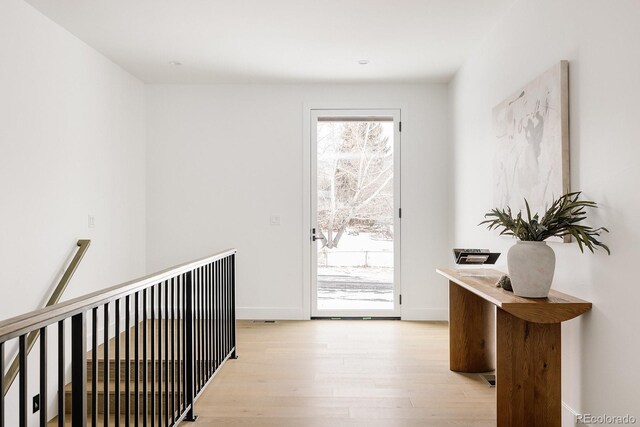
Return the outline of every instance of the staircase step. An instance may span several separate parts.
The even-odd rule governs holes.
[[[147,397],[147,413],[151,411],[150,401],[153,397],[156,415],[158,411],[157,400],[162,392],[162,413],[166,413],[164,392],[166,380],[165,376],[167,367],[170,380],[173,373],[173,363],[175,363],[175,393],[170,392],[171,384],[169,382],[169,409],[172,400],[175,396],[175,406],[177,410],[184,395],[179,389],[184,381],[184,361],[179,360],[171,361],[171,347],[173,342],[175,356],[179,355],[182,343],[178,338],[183,339],[182,320],[164,322],[156,320],[154,324],[155,346],[155,356],[166,360],[158,360],[144,359],[133,360],[136,338],[133,326],[119,334],[119,352],[115,352],[115,337],[109,340],[108,362],[103,359],[104,351],[104,345],[100,344],[96,351],[97,360],[96,369],[98,377],[97,386],[97,396],[98,402],[97,411],[100,427],[104,422],[103,414],[104,386],[103,378],[106,365],[109,370],[109,411],[111,415],[109,425],[115,425],[115,401],[119,399],[121,417],[125,412],[125,404],[127,397],[125,393],[125,371],[127,363],[125,356],[125,341],[129,341],[130,358],[129,362],[130,392],[129,398],[130,412],[133,415],[135,397],[134,384],[139,380],[139,388],[138,397],[140,414],[142,417],[142,400]],[[87,412],[90,416],[92,409],[92,383],[91,379],[93,367],[92,351],[88,351],[87,356]],[[139,334],[137,338],[139,345],[139,356],[142,356],[142,348],[145,341],[147,345],[147,357],[151,355],[151,321],[147,319],[147,336],[143,337],[142,323],[139,327]],[[65,425],[71,425],[70,417],[72,402],[72,389],[70,383],[65,388]],[[120,396],[115,395],[115,386],[116,360],[119,356],[120,379]],[[145,396],[142,389],[143,371],[145,363],[147,368],[147,392]],[[196,363],[195,368],[198,372],[198,366],[212,366],[219,364],[215,361],[204,360]],[[168,325],[169,330],[168,349],[165,340],[165,329]],[[53,418],[48,425],[57,425],[57,418]],[[155,381],[155,391],[151,393],[151,381]],[[138,369],[138,378],[133,377],[136,365]],[[171,328],[174,324],[175,333],[172,337]],[[153,377],[151,377],[151,367],[155,368]],[[198,321],[196,321],[194,327],[198,327]],[[163,329],[159,335],[159,326]]]
[[[153,381],[155,389],[160,386],[164,390],[165,385],[167,382],[163,376],[161,383],[156,377],[155,381],[148,377],[146,383],[148,388],[150,388]],[[104,390],[104,382],[100,377],[97,382],[97,387],[99,392]],[[111,376],[109,379],[109,390],[112,391],[115,389],[115,379]],[[184,382],[184,379],[176,377],[174,386],[176,388]],[[124,392],[126,383],[122,377],[119,382],[121,391]],[[92,380],[87,381],[87,391],[88,393],[92,391]],[[65,392],[71,393],[72,389],[72,385],[70,383],[65,386]],[[130,389],[133,391],[135,387],[135,382],[132,378],[129,383]],[[138,384],[141,390],[143,386],[143,381],[139,381]],[[171,380],[168,384],[171,389]]]
[[[163,354],[165,350],[165,328],[168,328],[168,350],[170,355],[172,341],[176,352],[183,345],[184,333],[182,320],[156,320],[153,322],[147,320],[147,328],[146,343],[148,351],[150,351],[151,345],[151,325],[154,324],[154,332],[156,351],[160,342],[160,347]],[[125,352],[125,341],[129,338],[130,346],[130,351],[133,355],[136,338],[134,325],[129,326],[129,333],[125,330],[120,332],[119,336],[120,346],[120,355],[123,359]],[[138,339],[140,352],[141,354],[145,339],[143,336],[143,321],[139,324]],[[116,357],[115,346],[115,337],[109,338],[109,358],[112,359]],[[99,344],[96,352],[99,359],[101,359],[104,353],[104,344]],[[194,320],[194,329],[200,328],[200,320]],[[208,328],[210,319],[202,322]],[[92,351],[89,351],[87,357],[91,359]],[[122,329],[126,327],[121,324],[120,327]],[[174,334],[172,335],[172,324]]]
[[[168,364],[169,373],[171,374],[172,364],[175,364],[176,376],[178,376],[178,372],[183,372],[184,366],[184,361],[155,361],[147,360],[147,375],[150,376],[151,368],[153,366],[157,376],[160,367],[164,376],[165,366]],[[108,363],[109,365],[109,375],[111,379],[114,375],[115,377],[116,367],[116,360],[110,359]],[[102,360],[98,360],[97,367],[98,378],[103,377],[105,362]],[[124,378],[127,363],[125,359],[120,359],[120,376]],[[87,362],[87,376],[90,380],[93,367],[93,362],[90,358]],[[136,360],[130,360],[129,364],[130,375],[133,379],[136,364]],[[140,379],[142,379],[144,363],[143,359],[137,362]]]
[[[156,386],[153,394],[148,386],[147,395],[147,413],[151,410],[150,400],[153,396],[155,403],[155,411],[158,412],[158,400],[160,393]],[[115,412],[116,395],[114,389],[110,386],[109,395],[109,412],[113,415]],[[104,398],[104,390],[101,386],[97,394],[98,398],[97,414],[104,414],[103,400]],[[65,390],[65,413],[71,414],[72,401],[71,390]],[[177,389],[174,394],[169,390],[169,406],[174,395],[176,400],[174,404],[177,409],[180,402],[184,394]],[[126,396],[122,388],[120,396],[120,413],[125,414],[125,408]],[[92,393],[89,388],[87,392],[87,413],[91,415],[92,405]],[[132,388],[129,398],[130,408],[130,414],[134,413],[135,392]],[[142,401],[145,395],[141,389],[138,394],[140,413],[142,413]],[[165,413],[165,395],[163,386],[162,391],[162,397],[163,413]]]

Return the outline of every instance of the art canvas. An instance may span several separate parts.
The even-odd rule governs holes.
[[[498,105],[493,109],[493,127],[496,141],[494,171],[494,205],[499,208],[510,206],[514,212],[525,209],[524,198],[528,201],[533,213],[538,212],[542,215],[552,200],[569,191],[568,77],[568,61],[562,61],[551,69],[544,73]]]

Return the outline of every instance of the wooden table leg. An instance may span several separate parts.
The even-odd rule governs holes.
[[[449,282],[449,290],[450,294],[449,303],[450,351],[450,369],[457,372],[474,373],[493,371],[495,366],[494,362],[495,324],[495,306],[489,302],[453,282]]]
[[[561,427],[561,323],[544,324],[528,322],[497,308],[497,427]]]

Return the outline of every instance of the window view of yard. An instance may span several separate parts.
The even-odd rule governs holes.
[[[318,309],[342,310],[393,309],[393,269],[394,265],[393,246],[393,166],[393,121],[319,121],[317,134],[318,224],[320,240],[318,250]]]

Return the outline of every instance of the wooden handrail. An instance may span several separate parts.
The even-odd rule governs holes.
[[[58,304],[8,319],[0,322],[0,343],[7,341],[74,315],[94,308],[144,289],[164,280],[168,279],[236,253],[237,249],[230,249],[225,251],[190,262],[184,263],[162,271],[130,281]]]
[[[45,307],[49,307],[58,303],[61,297],[66,289],[78,266],[83,258],[91,243],[90,240],[82,239],[77,241],[78,250],[55,288],[54,291],[45,305]],[[17,354],[12,361],[4,379],[4,387],[3,394],[6,395],[11,387],[17,376],[19,371],[19,360]],[[26,340],[26,351],[28,356],[39,336],[39,330],[34,330],[29,333]]]

